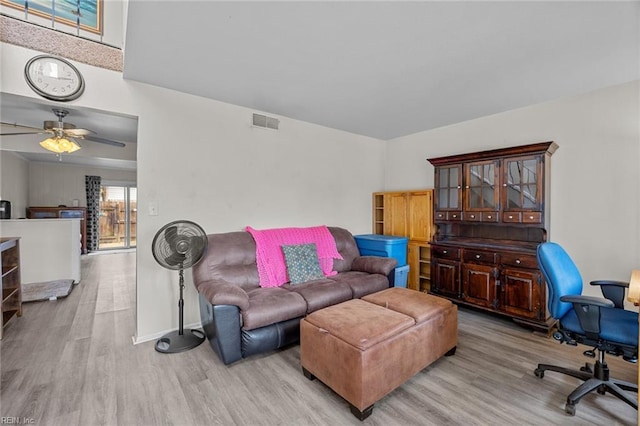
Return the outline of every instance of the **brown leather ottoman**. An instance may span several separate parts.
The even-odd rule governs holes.
[[[300,326],[300,350],[303,373],[309,379],[317,378],[349,402],[353,414],[361,420],[369,416],[376,402],[443,355],[454,355],[457,343],[457,307],[448,300],[404,288],[394,287],[383,291],[328,307],[312,313],[302,320]]]

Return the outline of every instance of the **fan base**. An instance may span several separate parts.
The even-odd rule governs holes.
[[[179,353],[196,347],[205,341],[205,334],[200,330],[184,330],[182,335],[176,330],[165,335],[156,341],[155,349],[159,352],[164,353]]]

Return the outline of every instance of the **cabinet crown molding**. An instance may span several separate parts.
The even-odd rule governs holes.
[[[455,163],[497,158],[523,155],[547,153],[551,156],[559,147],[554,141],[550,141],[531,144],[476,152],[472,153],[458,154],[448,156],[431,158],[427,159],[432,165],[437,166]]]

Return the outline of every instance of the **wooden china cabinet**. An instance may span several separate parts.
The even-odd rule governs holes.
[[[536,246],[546,240],[549,224],[549,199],[550,157],[558,147],[553,141],[529,145],[428,159],[435,169],[434,220],[437,230],[431,243],[431,293],[448,298],[454,301],[511,317],[516,322],[538,329],[548,331],[554,322],[547,312],[546,301],[546,284],[536,262]]]

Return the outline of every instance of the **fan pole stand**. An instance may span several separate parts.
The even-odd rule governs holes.
[[[183,324],[183,313],[184,301],[183,297],[184,279],[183,269],[180,267],[179,274],[179,278],[180,296],[178,304],[179,310],[179,330],[171,332],[158,339],[155,346],[156,351],[163,353],[179,353],[196,347],[205,341],[205,336],[203,332],[199,330],[187,330],[186,334],[184,333]]]

